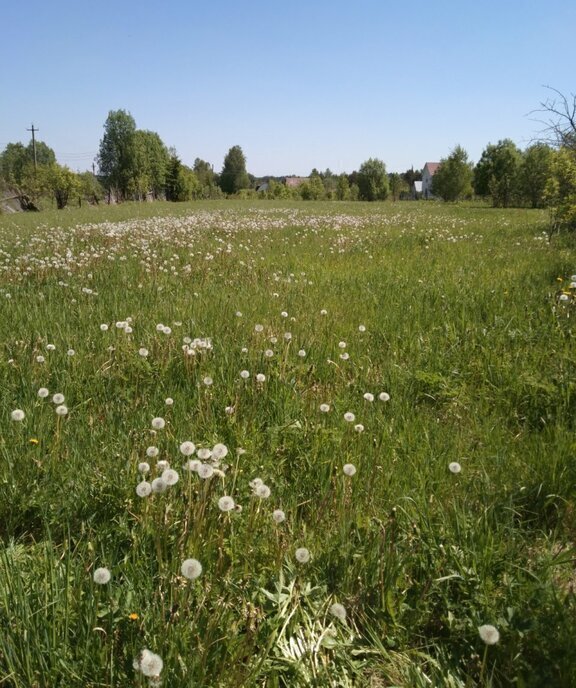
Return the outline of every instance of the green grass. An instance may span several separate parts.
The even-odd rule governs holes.
[[[545,237],[547,216],[540,211],[432,204],[225,203],[137,204],[0,217],[0,624],[0,687],[150,685],[132,664],[144,647],[163,657],[163,686],[241,686],[570,687],[576,681],[574,622],[576,361],[570,276],[576,272],[576,249],[572,236]],[[179,446],[185,439],[205,448],[224,442],[229,451],[218,474],[207,480],[184,470]],[[161,494],[137,497],[138,462],[149,461],[153,479],[161,459],[179,472],[179,482]],[[190,356],[183,351],[183,338],[211,338],[213,349]],[[192,556],[202,562],[203,574],[193,583],[180,574],[181,563]],[[500,630],[500,642],[485,647],[476,629],[490,623]],[[252,479],[261,478],[272,490],[268,500],[252,496]],[[243,509],[223,514],[217,506],[222,495],[230,495]],[[112,581],[100,587],[92,581],[94,568],[109,567]],[[51,395],[63,392],[68,415],[56,417]],[[344,623],[329,613],[334,601],[347,609]],[[310,549],[310,563],[296,562],[297,547]],[[164,430],[152,431],[151,420],[159,416],[167,420]],[[272,510],[283,509],[287,520],[275,525]],[[346,462],[357,466],[353,478],[342,474]],[[17,407],[27,414],[21,423],[10,419]],[[131,334],[114,325],[130,317]],[[159,457],[146,458],[148,446],[158,446]],[[51,390],[48,399],[37,398],[40,386]],[[461,473],[449,472],[451,461],[461,464]],[[563,287],[569,301],[557,300]]]

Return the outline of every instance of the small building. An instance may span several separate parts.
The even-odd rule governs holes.
[[[308,177],[289,176],[284,178],[284,183],[287,187],[291,188],[295,188],[308,181],[310,181]]]
[[[412,194],[412,198],[417,200],[421,198],[422,198],[422,181],[414,181],[413,184]]]
[[[422,174],[422,188],[421,192],[424,199],[428,199],[433,198],[432,189],[432,179],[438,168],[441,163],[435,162],[426,162]]]

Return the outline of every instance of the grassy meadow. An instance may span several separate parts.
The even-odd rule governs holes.
[[[575,595],[576,481],[576,352],[574,348],[576,241],[567,235],[546,236],[546,212],[430,203],[228,203],[148,204],[0,216],[0,688],[167,686],[171,688],[294,687],[455,688],[479,686],[568,687],[576,685]]]

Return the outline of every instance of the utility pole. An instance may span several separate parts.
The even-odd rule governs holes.
[[[36,172],[37,166],[36,148],[35,139],[35,132],[39,131],[39,129],[35,129],[34,125],[32,122],[31,129],[27,129],[27,131],[31,131],[32,135],[33,152],[34,160],[34,168]]]

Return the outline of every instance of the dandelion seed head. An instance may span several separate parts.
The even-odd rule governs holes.
[[[55,411],[58,416],[64,416],[68,414],[68,410],[67,406],[63,405],[60,405],[56,407]]]
[[[297,548],[295,552],[295,556],[296,560],[300,563],[308,563],[310,559],[310,553],[308,549],[304,547],[300,547],[302,548]]]
[[[209,386],[210,386],[213,384],[213,380],[211,377],[207,376],[203,378],[203,381],[204,385]]]
[[[140,462],[138,465],[138,471],[142,474],[144,475],[150,471],[150,464],[147,462]]]
[[[354,464],[348,463],[343,466],[343,471],[345,475],[351,477],[355,475],[357,471],[356,467]]]
[[[256,376],[256,380],[261,383],[265,381],[266,380],[266,376],[264,374],[260,373],[259,372]]]
[[[264,356],[268,358],[270,358],[274,356],[274,354],[273,350],[269,349],[268,349],[264,351]]]
[[[171,398],[169,397],[165,399],[165,403],[167,406],[171,406],[174,404],[174,400]]]
[[[152,491],[152,487],[150,483],[146,481],[141,481],[136,487],[136,493],[139,497],[144,498],[150,495]]]
[[[179,451],[185,456],[190,456],[194,454],[196,447],[194,443],[190,441],[185,441],[180,444]]]
[[[46,346],[46,350],[50,351],[54,351],[56,348],[57,347],[53,344],[47,344]]]
[[[198,560],[193,558],[189,558],[184,561],[181,566],[181,572],[184,577],[190,580],[194,580],[198,578],[202,573],[203,568],[201,564]]]
[[[319,408],[321,412],[326,413],[330,411],[330,405],[326,403],[322,403]]]
[[[355,431],[359,433],[364,432],[364,428],[365,429],[363,424],[356,424],[354,427]]]
[[[47,388],[43,387],[39,388],[37,393],[38,397],[43,398],[47,398],[49,395],[49,391]]]
[[[346,618],[347,613],[345,608],[342,604],[338,603],[333,603],[329,609],[330,614],[331,614],[342,622],[344,622]]]
[[[212,466],[208,464],[201,463],[196,470],[200,478],[204,479],[208,479],[212,477],[214,473],[214,470]]]
[[[11,413],[11,419],[14,421],[19,422],[25,419],[25,412],[21,409],[14,409]]]
[[[243,379],[248,379],[250,375],[249,371],[247,370],[242,370],[240,373],[240,377]]]
[[[93,578],[94,582],[100,585],[104,585],[108,583],[111,579],[111,573],[109,569],[104,567],[100,567],[95,569],[93,574]]]
[[[484,643],[488,645],[493,645],[497,643],[500,638],[500,634],[496,627],[490,624],[485,624],[478,627],[478,631],[480,636]]]
[[[227,456],[228,452],[227,446],[222,443],[216,443],[212,449],[212,458],[217,459],[222,459]]]
[[[277,509],[273,511],[272,516],[274,522],[278,524],[284,522],[286,518],[285,512],[283,510]]]
[[[154,446],[149,446],[146,450],[146,455],[150,458],[154,458],[158,456],[159,452],[159,451],[158,447]]]
[[[183,465],[184,470],[186,470],[190,472],[197,472],[198,468],[201,464],[201,462],[197,459],[191,459],[193,460],[189,460]]]
[[[233,498],[229,496],[222,496],[218,501],[218,506],[221,511],[226,512],[233,510],[235,506],[235,503]]]
[[[448,467],[450,471],[454,474],[457,474],[461,472],[462,468],[460,463],[456,462],[451,462]]]
[[[380,401],[387,402],[390,400],[390,395],[386,392],[381,392],[378,397]]]
[[[202,460],[202,461],[210,459],[212,456],[212,450],[208,448],[200,448],[197,450],[197,454],[198,458]]]
[[[52,398],[52,402],[57,405],[62,404],[65,400],[65,399],[64,395],[60,393],[55,393]]]
[[[104,323],[100,324],[100,330],[103,332],[108,331],[109,327],[108,324]]]
[[[151,424],[152,428],[157,430],[162,429],[165,427],[165,421],[163,418],[159,417],[155,417],[154,419],[153,417]]]
[[[177,471],[170,468],[166,468],[162,473],[161,478],[165,481],[168,486],[171,486],[175,484],[179,481],[179,475]]]
[[[374,396],[372,393],[366,392],[363,396],[364,399],[369,402],[373,402],[374,400]]]
[[[73,349],[69,349],[67,350],[67,354],[69,357],[73,357],[75,354],[75,350]]]
[[[45,360],[44,356],[40,355],[39,355],[37,356],[36,357],[36,362],[39,363],[44,363],[45,361]]]
[[[140,356],[144,358],[148,356],[149,354],[149,352],[147,348],[143,347],[141,347],[138,352]]]
[[[134,663],[134,668],[140,671],[143,675],[152,678],[160,677],[159,676],[163,668],[163,661],[160,656],[147,649],[144,649]]]
[[[168,486],[166,482],[164,481],[162,477],[158,477],[153,480],[151,484],[151,488],[152,492],[159,494],[163,493],[167,490]]]
[[[347,345],[345,341],[340,341],[338,345],[339,348],[344,349],[345,349]]]
[[[268,486],[264,484],[259,484],[261,485],[256,486],[253,491],[256,496],[262,499],[266,499],[270,497],[271,491]]]
[[[262,332],[264,328],[263,325],[259,324],[256,324],[254,330],[255,328],[255,332]]]
[[[365,326],[361,324],[362,325],[359,325],[358,329],[360,332],[364,332],[366,331],[366,327]]]
[[[355,420],[355,414],[351,412],[346,412],[344,415],[344,420],[348,422],[354,422]]]
[[[161,460],[157,461],[156,467],[158,471],[163,471],[170,467],[169,462],[166,460]]]

